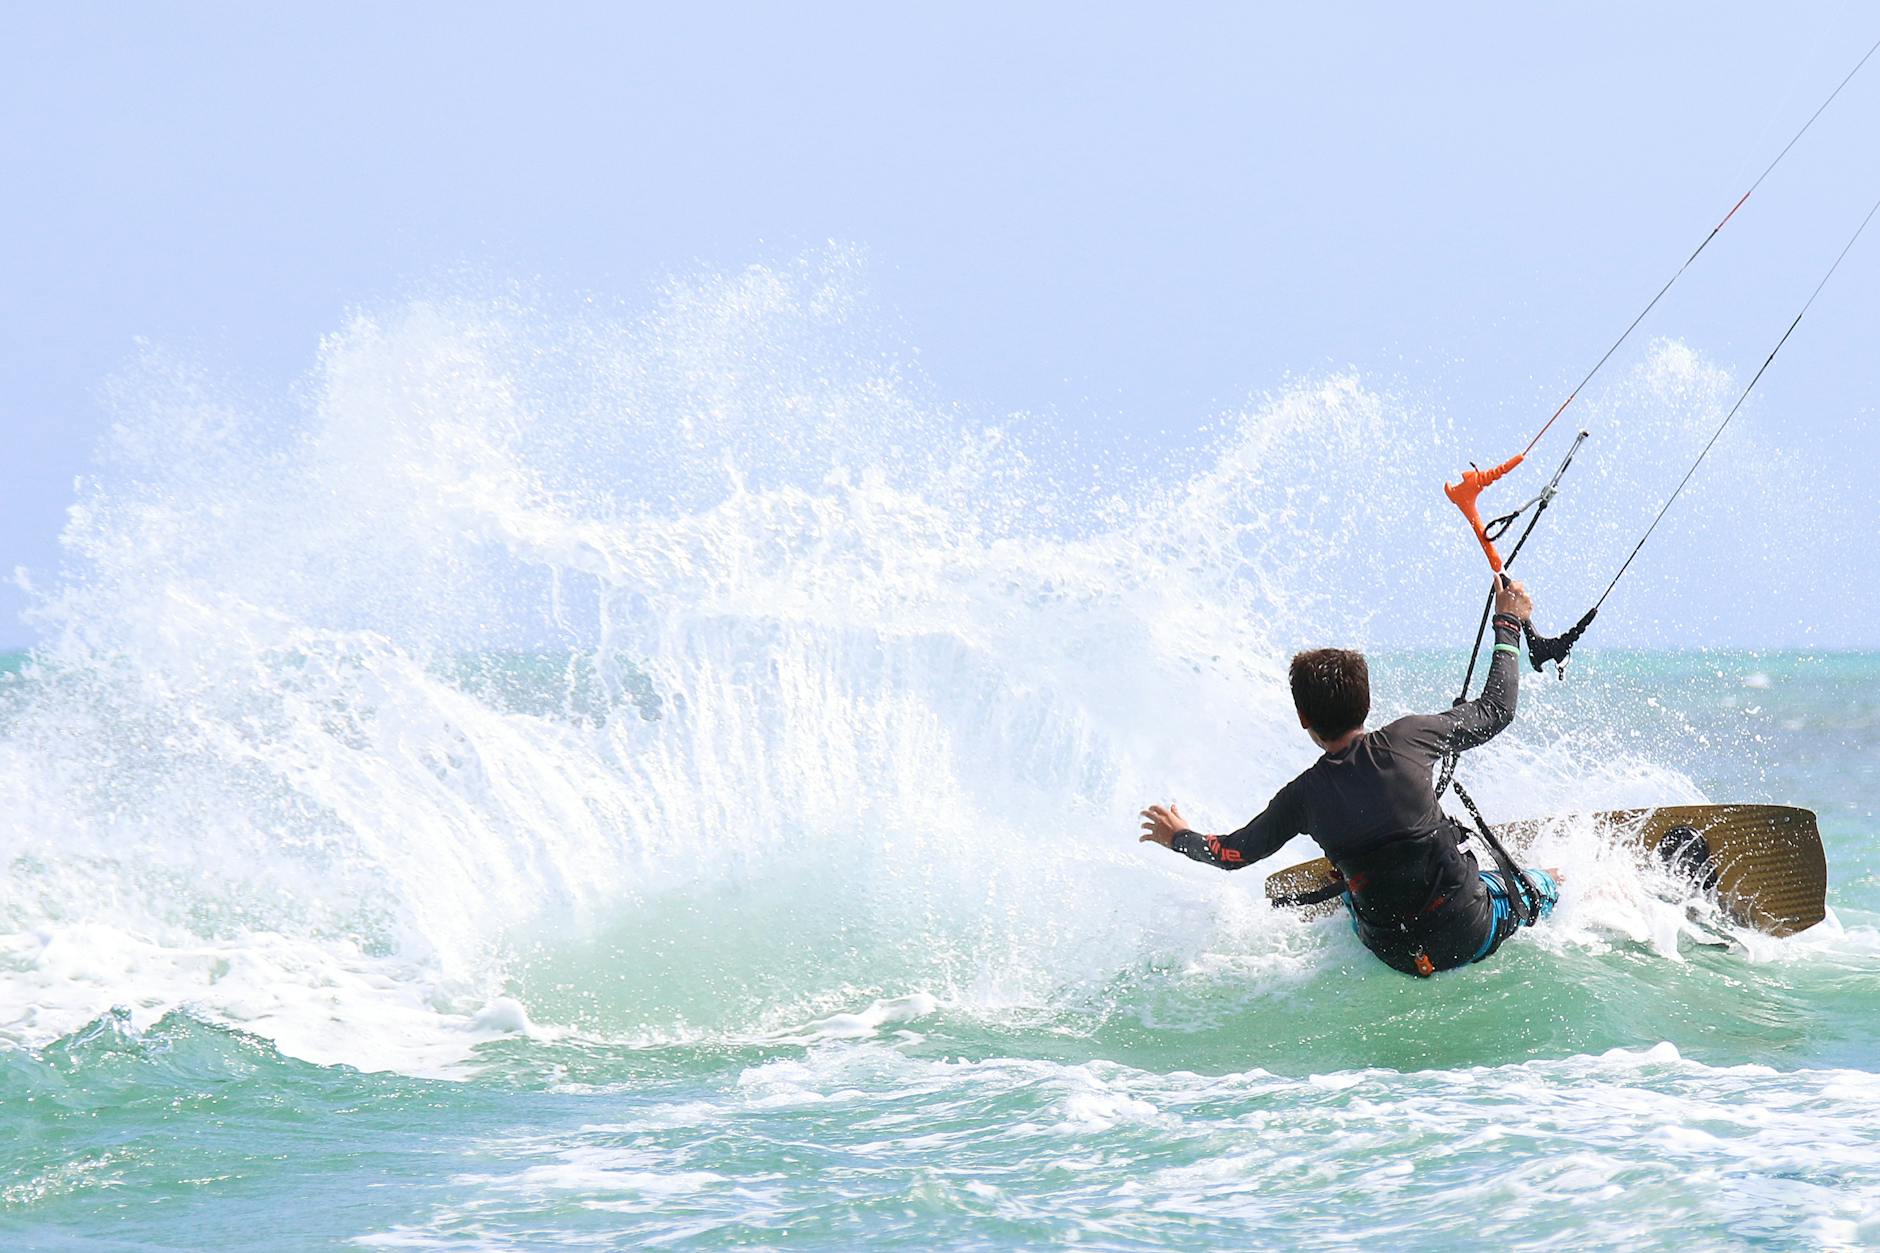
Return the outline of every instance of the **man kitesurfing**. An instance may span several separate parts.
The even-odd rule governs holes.
[[[1300,723],[1324,754],[1280,791],[1263,812],[1235,833],[1205,836],[1190,829],[1174,805],[1146,808],[1141,838],[1230,871],[1270,856],[1297,834],[1310,834],[1330,861],[1330,883],[1301,895],[1273,891],[1274,881],[1320,873],[1324,865],[1296,867],[1268,881],[1268,897],[1279,904],[1302,905],[1341,896],[1364,945],[1396,970],[1424,977],[1487,958],[1517,929],[1549,914],[1558,900],[1558,872],[1519,868],[1454,775],[1459,755],[1499,734],[1514,718],[1521,638],[1536,671],[1551,660],[1562,674],[1569,655],[1880,207],[1876,200],[1644,531],[1598,599],[1571,628],[1550,639],[1533,631],[1529,595],[1504,572],[1521,552],[1588,433],[1582,430],[1540,493],[1508,514],[1484,522],[1477,508],[1482,492],[1521,466],[1565,411],[1879,48],[1877,40],[1596,362],[1519,454],[1486,470],[1474,467],[1443,489],[1469,525],[1495,576],[1459,696],[1447,713],[1401,718],[1373,732],[1363,726],[1370,709],[1369,673],[1362,653],[1323,648],[1300,653],[1290,663],[1290,684]],[[1736,920],[1781,935],[1807,928],[1824,915],[1825,867],[1812,814],[1769,807],[1709,806],[1704,829],[1635,823],[1635,813],[1593,815],[1609,826],[1624,826],[1669,865],[1696,869],[1706,891],[1734,879],[1725,901]],[[1498,869],[1481,871],[1473,854],[1458,847],[1470,835],[1440,808],[1440,795],[1453,787]],[[1493,609],[1493,655],[1482,694],[1467,698]],[[1504,560],[1496,544],[1525,514],[1528,520]],[[1723,841],[1736,845],[1740,829],[1750,832],[1726,866],[1715,862]],[[1782,896],[1782,908],[1756,906]]]
[[[1439,761],[1490,740],[1512,722],[1517,701],[1519,640],[1533,605],[1522,584],[1498,577],[1495,589],[1494,655],[1482,695],[1440,714],[1404,716],[1373,732],[1363,726],[1370,710],[1368,666],[1361,652],[1327,648],[1301,652],[1290,663],[1290,684],[1300,724],[1324,754],[1276,794],[1265,810],[1239,830],[1223,835],[1202,835],[1189,828],[1174,805],[1145,808],[1142,839],[1221,868],[1235,871],[1260,861],[1300,834],[1310,834],[1339,872],[1353,926],[1365,946],[1392,968],[1421,977],[1485,959],[1525,920],[1549,914],[1558,898],[1557,871],[1481,871],[1474,854],[1459,847],[1467,833],[1441,809],[1431,772]],[[1532,900],[1511,905],[1511,893],[1532,892]]]

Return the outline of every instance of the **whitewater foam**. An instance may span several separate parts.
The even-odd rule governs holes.
[[[152,352],[116,384],[120,420],[70,513],[63,578],[35,595],[43,645],[0,722],[0,922],[6,1038],[38,1045],[122,1005],[144,1024],[177,1007],[266,1036],[295,1057],[438,1072],[492,1038],[570,1028],[622,1040],[869,1037],[936,1012],[1050,1022],[1131,996],[1130,1015],[1166,1028],[1236,1012],[1193,989],[1231,981],[1248,997],[1280,995],[1355,957],[1348,937],[1265,909],[1255,875],[1227,879],[1133,843],[1135,808],[1173,794],[1198,825],[1229,828],[1311,756],[1290,718],[1283,658],[1307,641],[1369,642],[1376,618],[1428,622],[1430,591],[1475,578],[1452,533],[1404,528],[1429,510],[1423,489],[1462,457],[1439,422],[1342,374],[1300,383],[1234,414],[1204,464],[1143,484],[1120,459],[1067,483],[1041,468],[1018,437],[936,401],[866,317],[850,257],[676,284],[652,317],[562,320],[506,302],[423,301],[354,319],[324,343],[299,405],[254,402]],[[1499,816],[1703,799],[1679,766],[1573,691],[1532,683],[1516,730],[1471,759],[1476,794]],[[1534,938],[1558,950],[1628,936],[1675,954],[1678,934],[1600,848],[1564,836],[1540,854],[1569,872],[1559,922]],[[1386,718],[1425,698],[1385,679],[1377,712]],[[1369,546],[1386,529],[1398,539],[1387,569]],[[1466,630],[1468,596],[1436,633]]]

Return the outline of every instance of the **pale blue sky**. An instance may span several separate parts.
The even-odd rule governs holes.
[[[1697,4],[1221,6],[869,6],[561,5],[34,5],[6,2],[0,18],[0,568],[54,572],[62,513],[106,418],[97,391],[143,336],[264,380],[292,380],[348,309],[460,266],[633,300],[669,273],[790,258],[831,238],[868,249],[876,292],[944,396],[990,412],[1044,411],[1094,431],[1194,433],[1210,416],[1297,375],[1350,366],[1381,386],[1415,389],[1500,454],[1544,416],[1876,36],[1880,14],[1867,7]],[[1871,65],[1746,208],[1650,325],[1748,377],[1880,188],[1880,65]],[[1863,241],[1774,368],[1745,419],[1849,469],[1880,458],[1880,236]],[[1719,640],[1880,644],[1880,596],[1863,576],[1818,613],[1753,588]],[[1880,530],[1870,476],[1856,471],[1828,486],[1852,536]],[[0,590],[0,644],[30,639],[12,585]],[[1728,537],[1706,536],[1686,561],[1730,572]],[[1832,630],[1804,637],[1804,619],[1825,616]]]

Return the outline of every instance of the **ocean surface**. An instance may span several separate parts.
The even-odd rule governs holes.
[[[1221,1248],[1841,1249],[1880,1246],[1880,654],[1601,648],[1597,626],[1564,680],[1528,675],[1515,727],[1464,764],[1473,791],[1495,820],[1700,800],[1796,803],[1819,813],[1830,865],[1829,920],[1795,939],[1728,933],[1580,823],[1561,823],[1535,858],[1567,874],[1558,914],[1478,967],[1415,982],[1368,958],[1344,924],[1269,910],[1257,871],[1228,875],[1135,843],[1136,809],[1171,798],[1203,829],[1237,826],[1313,754],[1291,717],[1282,671],[1291,649],[1329,641],[1372,646],[1377,719],[1448,704],[1462,649],[1392,647],[1406,605],[1466,643],[1481,593],[1461,530],[1445,517],[1421,547],[1402,538],[1443,472],[1468,458],[1434,425],[1349,378],[1318,379],[1251,404],[1185,465],[1087,467],[937,402],[867,334],[839,274],[752,271],[674,290],[656,313],[616,324],[423,301],[349,322],[290,396],[269,396],[154,357],[114,385],[120,420],[73,500],[62,571],[31,576],[38,647],[0,660],[0,1242],[8,1249]],[[1662,345],[1630,399],[1647,408],[1593,484],[1628,465],[1627,442],[1682,438],[1726,396]],[[1574,520],[1579,547],[1529,558],[1545,621],[1570,621],[1634,521]],[[1418,434],[1389,476],[1350,454],[1390,430]],[[1691,527],[1728,515],[1750,485],[1678,516]],[[1669,571],[1643,562],[1625,594],[1659,596]],[[1396,534],[1389,569],[1365,558],[1374,535]]]

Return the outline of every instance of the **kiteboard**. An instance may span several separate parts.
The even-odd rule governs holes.
[[[1493,829],[1517,856],[1549,828],[1591,821],[1614,843],[1639,849],[1713,898],[1731,922],[1778,937],[1806,930],[1824,919],[1827,869],[1815,814],[1805,809],[1775,805],[1715,804],[1609,811],[1590,815],[1508,822]],[[1327,907],[1343,893],[1343,885],[1328,859],[1320,858],[1269,874],[1264,887],[1270,903],[1285,907]]]

